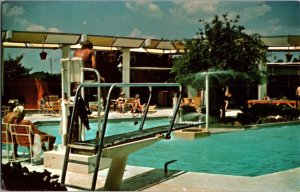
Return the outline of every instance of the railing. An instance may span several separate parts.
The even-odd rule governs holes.
[[[137,83],[129,84],[123,83],[119,84],[95,83],[83,83],[77,88],[74,101],[75,101],[70,124],[69,123],[68,142],[66,147],[65,158],[63,167],[62,178],[61,183],[64,184],[65,180],[67,166],[69,157],[70,149],[70,144],[72,139],[72,135],[75,119],[75,115],[77,111],[78,107],[78,98],[80,94],[82,88],[87,87],[110,87],[107,98],[104,116],[102,127],[99,131],[99,139],[95,141],[95,149],[97,149],[96,159],[94,167],[94,172],[91,189],[94,190],[96,185],[97,175],[96,169],[97,170],[99,169],[100,161],[103,149],[104,143],[105,134],[107,126],[108,117],[110,109],[110,104],[112,95],[112,91],[117,88],[128,87],[149,87],[149,95],[145,112],[144,112],[142,121],[140,125],[139,130],[143,130],[144,125],[148,111],[150,102],[152,97],[152,87],[178,87],[179,91],[179,96],[178,100],[174,109],[173,116],[166,134],[163,136],[169,140],[175,121],[176,117],[179,107],[181,99],[182,92],[182,88],[180,84],[174,83],[163,83],[165,84],[157,83],[147,83],[149,84],[141,83]],[[100,116],[97,118],[101,118]]]
[[[181,98],[182,88],[180,84],[176,83],[134,83],[130,84],[122,83],[117,84],[103,83],[84,83],[80,85],[79,85],[76,91],[76,93],[74,101],[75,101],[70,123],[69,132],[69,136],[72,135],[74,120],[75,122],[75,115],[77,111],[78,106],[77,105],[77,100],[81,92],[82,87],[83,88],[94,87],[102,88],[100,87],[110,87],[107,98],[104,114],[102,124],[102,129],[98,128],[99,134],[100,144],[99,142],[99,147],[103,146],[103,141],[104,139],[107,126],[108,117],[110,110],[110,106],[109,106],[112,99],[112,93],[116,88],[129,87],[148,87],[149,91],[149,94],[145,110],[139,128],[139,130],[143,130],[144,126],[147,116],[149,107],[152,97],[152,88],[155,87],[178,87],[179,96],[176,104],[174,110],[175,110],[172,117],[169,127],[169,129],[165,136],[166,138],[170,138],[170,135],[172,131],[172,128],[175,122],[177,112],[178,112],[179,107]],[[68,143],[72,142],[71,141],[69,137]],[[98,113],[99,117],[97,118],[100,119],[100,114]]]

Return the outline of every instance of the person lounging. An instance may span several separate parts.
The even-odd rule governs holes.
[[[116,99],[116,103],[117,107],[121,110],[121,113],[125,113],[126,106],[127,102],[127,100],[125,96],[125,94],[126,93],[122,92],[121,93],[117,100]]]
[[[144,106],[141,104],[140,98],[139,94],[136,94],[135,97],[134,101],[132,105],[131,112],[134,113],[138,113],[138,112],[142,113],[143,111]]]
[[[31,125],[32,135],[36,134],[40,135],[42,146],[43,150],[47,150],[46,147],[45,146],[45,142],[49,142],[49,148],[48,150],[53,150],[54,144],[56,140],[56,137],[47,133],[40,131],[30,120],[26,120],[24,119],[25,115],[25,111],[23,106],[18,106],[13,110],[15,117],[14,115],[14,119],[12,122],[13,124],[26,125]],[[15,154],[17,154],[16,152]]]

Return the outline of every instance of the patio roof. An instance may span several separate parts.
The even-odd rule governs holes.
[[[268,50],[275,51],[300,51],[300,36],[264,36],[266,37],[261,37],[261,40],[268,46]]]
[[[88,35],[65,33],[40,32],[18,31],[7,31],[3,30],[1,38],[2,40],[2,44],[4,47],[15,48],[34,48],[57,49],[62,48],[63,45],[69,45],[72,49],[76,49],[80,47],[80,42],[82,37],[85,36],[85,38],[93,43],[95,50],[118,50],[124,48],[128,48],[135,52],[170,53],[176,54],[185,52],[185,48],[181,40],[164,40],[140,38],[113,36]],[[261,37],[261,40],[268,46],[268,50],[273,51],[300,51],[300,36],[295,35],[293,36],[267,36]]]
[[[4,47],[11,48],[36,48],[55,49],[62,48],[63,45],[69,45],[72,49],[76,49],[80,46],[80,42],[83,36],[88,40],[92,42],[95,50],[118,50],[123,48],[127,48],[132,49],[131,51],[145,52],[162,53],[180,53],[184,52],[184,48],[182,45],[182,41],[178,40],[173,41],[141,38],[124,37],[114,36],[87,35],[78,34],[62,33],[38,32],[13,31],[2,31],[2,43]]]

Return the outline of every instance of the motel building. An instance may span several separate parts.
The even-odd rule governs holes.
[[[165,40],[111,36],[107,36],[83,34],[60,33],[40,32],[10,31],[2,31],[1,37],[2,41],[1,46],[1,54],[5,55],[5,48],[28,49],[37,49],[41,50],[41,59],[47,59],[47,55],[44,50],[53,49],[57,49],[61,50],[61,59],[69,58],[73,56],[73,51],[81,47],[80,42],[84,40],[88,40],[94,44],[93,48],[96,52],[96,59],[99,66],[98,70],[107,83],[162,83],[169,82],[171,76],[170,72],[172,68],[174,58],[179,56],[185,53],[184,40]],[[263,96],[267,95],[271,98],[276,99],[280,97],[284,97],[289,100],[295,100],[295,93],[296,89],[300,84],[300,36],[270,36],[261,38],[266,45],[269,53],[273,55],[268,63],[260,63],[260,69],[268,72],[268,80],[266,84],[250,86],[249,89],[248,98],[254,100],[261,100]],[[49,85],[38,79],[16,80],[4,82],[3,77],[4,69],[2,56],[2,78],[1,82],[2,101],[2,105],[6,105],[10,99],[18,99],[24,102],[26,109],[39,109],[39,102],[44,92],[48,92],[50,87],[54,90],[56,90],[55,94],[63,97],[63,93],[61,90],[61,82]],[[160,107],[172,107],[172,99],[174,96],[174,91],[170,88],[163,87],[152,90],[154,94],[153,103]],[[185,96],[188,97],[199,96],[203,98],[203,92],[187,88]],[[133,97],[138,92],[134,87],[123,89],[127,97]],[[145,93],[139,90],[142,101]],[[114,98],[118,97],[119,91],[112,94]]]

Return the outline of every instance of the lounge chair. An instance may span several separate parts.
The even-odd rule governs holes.
[[[58,95],[49,95],[49,100],[50,98],[49,105],[47,106],[45,106],[45,110],[50,112],[53,113],[59,113],[61,110],[61,101]]]
[[[157,112],[157,106],[155,105],[149,105],[148,112],[149,113],[151,113],[149,114],[153,113]]]
[[[9,129],[9,127],[8,123],[2,123],[2,138],[1,142],[2,144],[6,144],[7,159],[9,162],[9,154],[11,146],[12,146],[12,149],[14,144],[15,144],[12,139]],[[13,157],[13,159],[15,159],[15,155],[12,151]]]
[[[31,125],[25,125],[13,124],[9,124],[12,139],[14,142],[13,144],[17,143],[20,147],[21,146],[29,148],[29,152],[30,156],[31,164],[33,164],[33,153],[34,137],[31,129]],[[15,161],[15,157],[14,155],[14,159]]]

